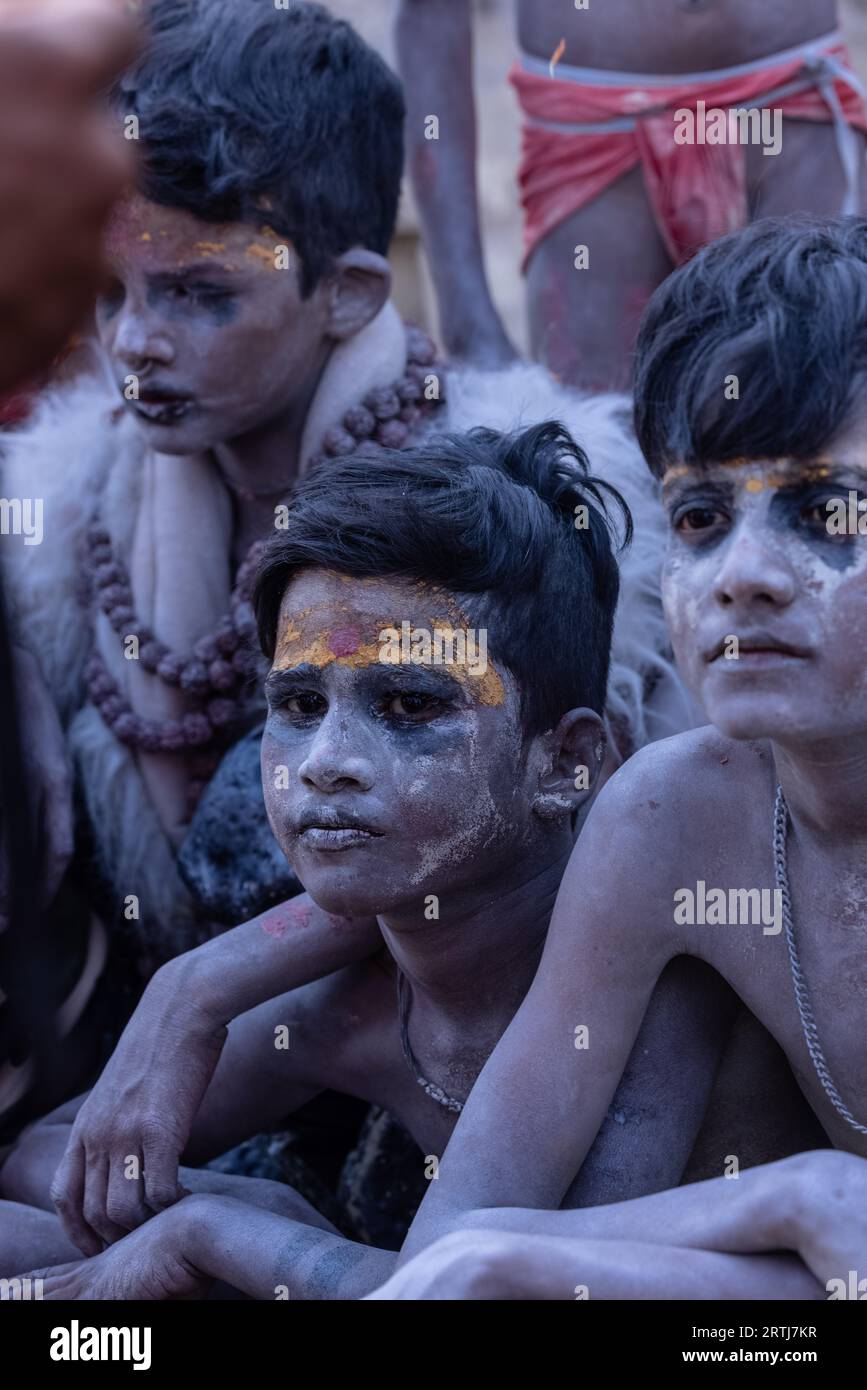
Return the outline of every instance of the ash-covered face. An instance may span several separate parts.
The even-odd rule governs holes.
[[[423,909],[425,896],[471,892],[488,901],[523,854],[530,853],[541,822],[533,815],[547,756],[545,737],[524,739],[516,682],[487,649],[481,661],[478,636],[449,593],[418,583],[399,580],[357,580],[319,569],[301,572],[288,586],[281,608],[275,659],[266,683],[269,711],[262,744],[263,783],[270,822],[282,849],[308,891],[325,910],[356,915]],[[469,632],[476,658],[461,665],[411,664],[389,647],[405,621],[414,635],[441,629]]]
[[[713,722],[723,733],[736,738],[770,738],[784,744],[859,734],[867,728],[867,512],[858,511],[858,501],[867,498],[867,430],[858,427],[839,437],[821,457],[809,462],[789,460],[736,461],[707,468],[671,468],[664,480],[664,500],[670,523],[670,542],[663,580],[663,600],[679,669]]]
[[[109,231],[107,250],[113,279],[97,304],[97,326],[119,391],[156,448],[168,454],[193,453],[248,434],[282,416],[318,376],[328,355],[329,287],[324,279],[304,301],[299,291],[299,258],[285,239],[271,229],[241,223],[213,224],[180,209],[163,207],[134,196],[119,207]],[[128,378],[137,377],[138,399],[129,399]]]

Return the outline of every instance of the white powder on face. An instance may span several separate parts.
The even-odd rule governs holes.
[[[469,738],[461,743],[449,768],[441,755],[418,759],[419,773],[407,789],[410,795],[427,791],[431,781],[441,782],[445,773],[454,772],[461,791],[444,811],[444,826],[435,836],[419,842],[417,864],[409,878],[413,887],[428,881],[440,871],[453,871],[456,866],[472,861],[492,846],[518,834],[519,788],[513,788],[510,798],[516,815],[512,820],[498,806],[491,783],[492,752],[499,763],[505,757],[517,769],[520,765],[522,740],[516,691],[510,690],[507,698],[510,716],[505,729],[498,734],[496,748],[492,749],[490,736],[483,737],[481,721],[485,714],[478,710],[471,715]],[[424,774],[427,767],[430,779]]]

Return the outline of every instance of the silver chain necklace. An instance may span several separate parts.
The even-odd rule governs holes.
[[[452,1113],[460,1114],[466,1102],[457,1100],[435,1083],[429,1081],[422,1075],[409,1040],[408,1029],[411,1004],[411,994],[409,984],[401,969],[397,966],[397,979],[398,1013],[401,1042],[406,1061],[415,1079],[429,1097]]]
[[[796,947],[787,860],[787,835],[789,811],[781,788],[778,784],[775,797],[773,832],[773,849],[776,886],[781,896],[785,932],[795,996],[805,1041],[819,1081],[838,1114],[857,1132],[867,1135],[867,1127],[858,1122],[843,1101],[833,1080],[822,1049],[808,989]]]
[[[857,1132],[867,1135],[867,1127],[858,1122],[845,1104],[832,1077],[822,1049],[808,989],[796,946],[787,861],[787,833],[789,814],[782,788],[778,785],[774,808],[773,847],[776,885],[781,895],[785,933],[795,997],[805,1042],[820,1084],[837,1112]],[[406,978],[398,966],[397,975],[398,1005],[401,1042],[405,1058],[417,1082],[430,1097],[452,1113],[461,1113],[465,1103],[452,1097],[435,1083],[429,1081],[422,1075],[409,1041],[408,1030],[411,996]]]

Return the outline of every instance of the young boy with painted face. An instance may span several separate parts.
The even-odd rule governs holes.
[[[611,682],[624,750],[652,736],[650,707],[666,692],[666,641],[657,592],[662,519],[617,397],[588,401],[526,363],[503,374],[445,373],[427,336],[403,324],[390,296],[389,245],[397,217],[403,162],[404,104],[399,80],[350,27],[313,3],[276,9],[271,0],[150,0],[141,56],[112,94],[118,137],[140,157],[137,191],[116,210],[108,243],[111,278],[96,307],[95,369],[45,399],[28,426],[4,439],[9,487],[44,499],[44,545],[12,554],[9,579],[25,636],[59,714],[85,811],[80,825],[92,848],[90,871],[101,912],[138,939],[151,967],[202,939],[214,921],[231,926],[279,898],[264,881],[240,911],[214,900],[189,862],[192,820],[222,758],[265,715],[245,651],[255,627],[247,600],[255,565],[251,547],[269,535],[299,478],[326,455],[346,455],[368,440],[399,448],[440,419],[455,431],[486,423],[500,429],[551,418],[564,420],[594,459],[594,468],[618,483],[639,522],[634,579],[624,574],[625,609],[634,595],[635,624],[618,651],[628,669]],[[262,876],[244,866],[236,875],[254,885]],[[131,895],[138,915],[122,916]],[[672,725],[689,723],[681,706]]]
[[[601,730],[590,683],[603,679],[598,647],[614,576],[599,518],[576,552],[571,520],[577,496],[593,497],[553,426],[513,442],[481,439],[361,470],[361,461],[337,464],[301,490],[296,524],[266,560],[260,587],[259,622],[271,664],[263,773],[274,831],[321,908],[379,913],[386,949],[378,958],[263,1006],[238,1020],[197,1123],[189,1156],[199,1162],[327,1084],[381,1102],[401,1116],[433,1163],[492,1044],[507,1025],[534,969],[581,796],[574,781],[594,783]],[[477,1210],[461,1212],[468,1227],[390,1278],[380,1297],[571,1297],[585,1285],[593,1297],[813,1297],[864,1253],[864,1231],[853,1215],[865,1187],[865,1165],[847,1155],[818,1154],[757,1169],[735,1184],[722,1178],[621,1203],[567,1211]],[[218,1276],[255,1297],[356,1298],[392,1275],[395,1256],[348,1242],[288,1191],[262,1183],[203,1191],[200,1174],[184,1172],[184,1183],[199,1190],[96,1257],[48,1275],[47,1297],[171,1297],[200,1294]],[[705,1014],[709,1000],[699,975],[677,996],[667,971],[644,1022],[629,1072],[588,1164],[566,1198],[567,1205],[660,1188],[689,1127],[686,1098],[707,1081],[683,1008]],[[545,1106],[560,1110],[562,1056],[612,1047],[604,1010],[560,1012],[557,1029],[531,1018],[522,1045],[543,1048],[555,1076],[518,1100],[524,1126],[551,1125]],[[603,993],[634,968],[635,941],[615,954],[601,945],[583,966]],[[520,1182],[553,1191],[562,1170],[559,1145],[545,1142],[507,1196],[517,1201]],[[49,1215],[30,1211],[29,1248],[68,1254]],[[436,663],[436,635],[461,638],[474,657],[465,667]],[[495,1139],[477,1161],[508,1175],[512,1157]],[[586,655],[580,676],[556,658],[576,642]],[[607,852],[597,842],[587,892],[604,873]],[[608,930],[617,935],[618,890],[609,887]],[[581,1097],[569,1093],[568,1127],[581,1124]],[[527,664],[546,660],[547,681],[533,681]],[[544,627],[541,659],[526,638]],[[615,1165],[622,1165],[620,1194],[609,1183]],[[720,1014],[704,1019],[710,1034],[720,1033]],[[414,661],[402,660],[405,632]]]
[[[378,917],[384,948],[366,963],[279,997],[237,1018],[193,1128],[185,1161],[202,1164],[328,1087],[381,1105],[402,1121],[426,1156],[440,1154],[477,1075],[532,981],[579,814],[600,781],[605,739],[602,716],[619,571],[602,511],[606,488],[588,477],[584,457],[558,425],[551,424],[506,437],[487,430],[398,453],[336,461],[306,479],[264,558],[256,597],[261,641],[271,667],[266,683],[269,711],[262,747],[263,784],[273,831],[319,913]],[[676,970],[661,983],[613,1115],[569,1200],[587,1202],[635,1195],[678,1182],[703,1113],[729,1011],[727,995],[698,970]],[[327,1236],[335,1261],[330,1279],[295,1260],[324,1234],[280,1225],[293,1196],[283,1188],[273,1261],[241,1257],[232,1282],[264,1298],[286,1283],[295,1297],[351,1297],[371,1290],[391,1272],[395,1258]],[[192,1211],[185,1201],[151,1221],[133,1206],[137,1186],[117,1172],[108,1180],[108,1216],[98,1210],[107,1156],[91,1156],[82,1211],[105,1241],[145,1221],[108,1265],[101,1255],[81,1268],[79,1290],[106,1297],[105,1270],[126,1270],[125,1297],[140,1274],[137,1251],[174,1250]],[[47,1190],[69,1129],[48,1123],[24,1142],[4,1174],[5,1195],[50,1207]],[[303,943],[305,925],[296,914],[285,925]],[[120,1095],[135,1058],[115,1073]],[[344,1258],[360,1267],[345,1279]],[[203,1179],[181,1173],[189,1189]]]
[[[403,112],[399,82],[350,28],[311,3],[276,10],[270,0],[151,0],[142,56],[115,92],[115,115],[140,160],[139,191],[116,212],[110,244],[113,277],[97,307],[100,370],[47,397],[28,426],[5,440],[8,490],[45,498],[45,544],[10,556],[20,627],[60,717],[56,755],[41,763],[58,771],[51,806],[68,799],[67,760],[74,766],[80,838],[87,844],[81,959],[96,970],[106,947],[102,925],[130,934],[143,975],[214,928],[246,919],[289,892],[286,868],[263,814],[255,724],[265,716],[260,684],[247,679],[249,543],[270,532],[296,481],[324,452],[346,454],[364,438],[395,446],[444,425],[458,431],[480,424],[506,430],[534,421],[560,419],[627,500],[636,522],[636,541],[625,555],[606,706],[610,767],[642,743],[695,722],[671,662],[657,585],[664,537],[662,513],[618,396],[588,398],[561,387],[542,368],[521,362],[504,373],[441,368],[423,337],[406,330],[389,298],[388,247],[401,186]],[[76,1138],[58,1195],[64,1210],[101,1190],[114,1211],[161,1205],[175,1194],[177,1161],[230,1019],[255,1003],[378,949],[375,924],[335,922],[306,902],[228,934],[177,966],[170,959],[148,987],[149,1027],[124,1041],[76,1121]],[[115,1176],[148,1134],[141,1191]],[[244,758],[244,797],[232,773]],[[220,842],[209,830],[230,825]],[[226,893],[205,891],[218,878]]]
[[[411,1252],[456,1224],[483,1224],[485,1207],[557,1207],[596,1134],[658,976],[679,955],[703,960],[726,979],[782,1048],[803,1092],[835,1147],[867,1157],[867,1064],[861,1047],[867,932],[867,527],[862,518],[867,482],[864,371],[867,360],[867,222],[846,219],[831,224],[762,222],[709,247],[656,292],[641,331],[636,369],[636,422],[648,464],[663,484],[671,535],[663,595],[679,665],[714,724],[658,744],[640,753],[608,784],[592,810],[565,876],[539,972],[520,1010],[476,1086],[407,1242]],[[568,1234],[569,1227],[551,1213],[526,1214],[526,1231]],[[587,1048],[571,1049],[563,1038],[576,1022],[587,1028]],[[862,1213],[852,1211],[853,1232],[863,1239]],[[843,512],[857,521],[841,534]],[[759,913],[762,892],[772,910]]]
[[[390,304],[387,253],[401,188],[403,103],[399,84],[379,56],[317,4],[278,10],[268,0],[155,0],[145,7],[142,53],[111,94],[117,140],[138,155],[137,188],[115,208],[106,246],[111,274],[97,303],[93,363],[70,385],[47,394],[28,426],[4,439],[10,486],[44,499],[44,546],[8,557],[21,639],[35,652],[62,725],[84,812],[79,826],[91,850],[88,889],[109,925],[137,935],[146,970],[204,938],[214,920],[230,925],[255,911],[222,914],[187,884],[177,862],[196,806],[223,755],[257,722],[261,707],[244,651],[256,628],[247,601],[255,567],[250,545],[268,535],[298,476],[325,447],[326,437],[372,391],[396,387],[421,349]],[[409,398],[397,400],[390,431],[404,438]],[[133,894],[136,912],[124,918],[121,905]],[[368,411],[369,434],[384,423]]]

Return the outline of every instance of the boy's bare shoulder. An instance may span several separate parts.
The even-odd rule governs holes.
[[[722,735],[714,726],[710,725],[651,743],[632,756],[607,783],[600,794],[593,812],[598,808],[608,818],[649,826],[668,821],[675,822],[684,834],[711,815],[718,823],[719,817],[742,810],[750,795],[772,784],[773,764],[769,745],[761,742],[737,742]]]
[[[706,863],[709,851],[717,853],[728,844],[734,856],[742,853],[745,835],[752,840],[758,831],[758,817],[765,816],[773,794],[773,764],[769,746],[758,743],[736,743],[722,736],[712,725],[650,744],[632,757],[603,787],[581,832],[573,854],[586,893],[586,881],[591,871],[602,896],[616,883],[619,902],[637,907],[642,901],[665,900]]]
[[[584,932],[598,933],[608,960],[618,935],[635,943],[638,928],[645,953],[631,956],[636,970],[646,969],[646,955],[655,970],[681,943],[674,916],[675,891],[700,876],[710,854],[717,865],[727,854],[741,861],[747,845],[755,843],[759,817],[764,817],[773,792],[773,767],[769,745],[731,742],[710,726],[651,744],[632,757],[603,787],[577,840],[565,875],[552,922],[552,937],[563,942],[567,955],[572,946],[576,922]]]

